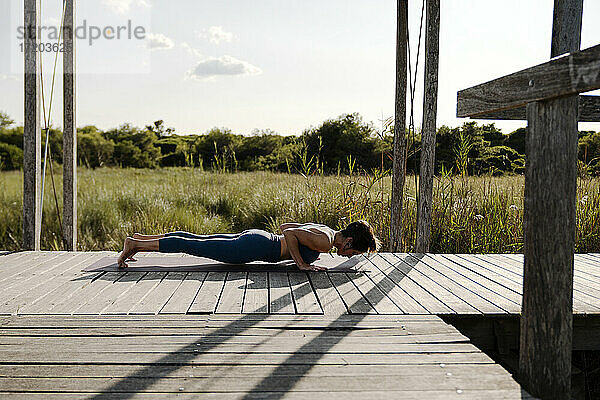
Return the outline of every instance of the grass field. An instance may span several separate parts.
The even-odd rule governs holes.
[[[79,172],[78,214],[79,250],[120,250],[125,237],[135,232],[154,233],[175,230],[186,230],[199,233],[231,232],[260,227],[274,232],[283,221],[315,221],[339,228],[356,219],[365,219],[373,224],[386,249],[388,240],[390,179],[364,175],[340,176],[307,176],[264,172],[242,173],[217,173],[188,168],[148,170],[108,168],[92,170],[81,168]],[[431,251],[444,253],[518,252],[522,250],[523,176],[493,177],[444,177],[436,178],[434,189],[432,237]],[[22,216],[22,172],[0,172],[0,249],[15,250],[20,248]],[[600,252],[600,179],[581,179],[579,183],[577,205],[578,228],[576,246],[578,252]],[[61,249],[61,236],[49,172],[45,190],[42,235],[42,249]],[[412,250],[416,215],[415,177],[408,177],[405,197],[404,234],[405,251]],[[58,201],[62,209],[61,170],[55,171]]]

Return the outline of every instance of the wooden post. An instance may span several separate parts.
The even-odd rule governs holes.
[[[438,93],[439,38],[440,20],[440,0],[427,0],[427,15],[425,57],[425,72],[423,122],[420,163],[419,194],[419,200],[417,214],[417,222],[415,252],[425,253],[429,251],[430,241],[432,194],[433,184],[436,136],[437,97]]]
[[[40,90],[40,57],[38,49],[39,40],[38,31],[40,24],[40,13],[41,5],[40,0],[24,0],[24,26],[25,30],[24,47],[24,135],[23,139],[24,159],[23,174],[24,178],[23,195],[23,249],[28,250],[40,250],[41,220],[40,204],[41,160],[41,113]]]
[[[571,395],[572,315],[574,252],[576,221],[576,173],[578,134],[577,127],[578,107],[578,96],[568,97],[530,103],[527,107],[528,131],[526,142],[526,157],[524,216],[524,273],[519,365],[522,382],[532,395],[544,399],[569,399]],[[555,0],[551,57],[579,50],[583,0]]]
[[[75,251],[77,247],[77,144],[76,123],[75,52],[74,30],[75,26],[75,0],[66,0],[65,9],[63,37],[64,41],[63,66],[64,116],[63,147],[63,229],[65,250]]]
[[[407,80],[407,45],[408,23],[408,0],[397,0],[397,26],[396,71],[395,113],[394,136],[393,159],[392,191],[391,200],[390,231],[390,252],[396,252],[402,250],[402,216],[406,161],[406,102]]]

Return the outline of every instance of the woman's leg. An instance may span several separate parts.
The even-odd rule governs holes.
[[[247,255],[238,248],[238,237],[210,237],[202,239],[196,239],[177,236],[166,236],[158,240],[160,252],[171,253],[177,253],[181,252],[197,256],[209,258],[218,261],[228,263],[243,263],[247,262]]]
[[[229,234],[212,234],[206,235],[196,234],[188,232],[182,231],[175,231],[162,234],[152,235],[145,235],[138,233],[134,233],[133,237],[136,239],[148,240],[151,239],[159,239],[164,237],[175,236],[187,238],[192,239],[199,239],[222,238],[235,238],[245,232]]]
[[[137,252],[144,251],[159,251],[159,240],[157,239],[145,240],[135,239],[131,237],[127,237],[124,243],[124,247],[122,252],[118,259],[118,268],[124,268],[128,266],[125,262],[128,258],[131,259]]]

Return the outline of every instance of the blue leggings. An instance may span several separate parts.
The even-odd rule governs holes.
[[[159,239],[159,252],[172,253],[182,252],[196,256],[204,257],[225,263],[240,264],[256,261],[275,262],[280,261],[281,244],[278,236],[263,230],[253,229],[234,234],[199,235],[181,231],[165,233],[165,237]]]

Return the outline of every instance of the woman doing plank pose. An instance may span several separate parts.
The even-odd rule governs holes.
[[[180,252],[208,258],[225,263],[240,264],[254,261],[277,262],[291,258],[301,270],[322,270],[326,268],[311,265],[318,257],[321,252],[328,252],[335,246],[339,255],[348,257],[370,251],[378,251],[379,241],[374,235],[372,227],[365,221],[360,220],[349,224],[342,231],[337,231],[325,225],[312,223],[285,223],[280,226],[281,236],[257,229],[251,229],[235,234],[200,235],[179,231],[156,235],[146,235],[136,234],[132,237],[126,237],[124,248],[118,260],[119,268],[127,267],[126,261],[139,251],[155,251],[169,253],[176,253]]]

